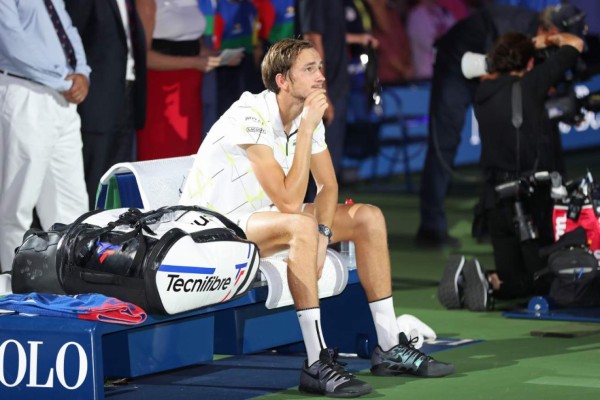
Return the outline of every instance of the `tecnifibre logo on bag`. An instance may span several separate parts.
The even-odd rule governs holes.
[[[168,273],[168,284],[167,291],[182,292],[200,292],[207,291],[224,290],[228,289],[231,283],[231,278],[222,278],[214,275],[216,268],[206,267],[179,266],[161,264],[159,271]],[[205,277],[193,278],[182,278],[180,273],[198,275],[202,275]],[[239,270],[246,267],[248,263],[245,263],[234,266]]]
[[[232,241],[196,243],[188,235],[178,240],[169,250],[157,271],[156,278],[156,283],[165,311],[170,314],[181,312],[224,302],[244,292],[250,285],[258,264],[253,257],[255,249],[254,245],[249,243]]]

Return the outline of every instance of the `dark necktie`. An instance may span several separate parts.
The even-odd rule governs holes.
[[[74,49],[69,39],[61,22],[57,12],[53,5],[51,0],[44,0],[44,3],[47,9],[49,15],[59,39],[59,40],[64,52],[69,66],[74,70],[77,64]]]
[[[132,42],[132,47],[135,43],[136,28],[134,14],[135,13],[134,6],[134,0],[125,0],[128,18],[128,22],[131,40]]]

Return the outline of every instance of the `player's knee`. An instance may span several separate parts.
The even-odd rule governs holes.
[[[304,214],[293,214],[290,218],[288,227],[290,230],[292,240],[291,245],[316,245],[318,234],[318,226],[315,216]]]
[[[355,218],[358,228],[361,232],[366,233],[370,231],[380,232],[385,230],[385,218],[382,212],[378,207],[371,205],[365,205],[358,210]]]

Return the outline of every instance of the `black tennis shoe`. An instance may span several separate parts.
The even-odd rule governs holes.
[[[464,303],[467,308],[472,311],[485,311],[492,308],[491,295],[491,287],[488,281],[487,274],[485,270],[481,266],[477,259],[472,259],[467,261],[464,268]]]
[[[421,377],[440,377],[454,373],[454,365],[438,361],[414,348],[413,344],[407,339],[405,334],[401,332],[399,335],[399,344],[384,352],[378,345],[372,354],[371,361],[372,364],[371,371],[374,375],[383,376],[410,375]]]
[[[448,259],[444,269],[443,275],[437,289],[438,299],[442,305],[448,309],[455,309],[462,308],[464,303],[463,298],[463,268],[465,264],[465,257],[461,255],[451,255]]]
[[[321,349],[319,360],[314,363],[309,367],[306,360],[301,373],[299,389],[301,392],[324,395],[331,397],[341,397],[345,398],[358,397],[369,393],[373,390],[369,384],[358,379],[352,374],[343,369],[345,364],[337,361],[338,353],[336,349]]]

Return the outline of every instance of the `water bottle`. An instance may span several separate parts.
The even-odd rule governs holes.
[[[340,252],[346,263],[348,270],[352,270],[356,269],[355,247],[353,241],[344,241],[340,243]],[[346,199],[345,204],[349,205],[354,204],[353,200],[349,198],[350,199]]]

